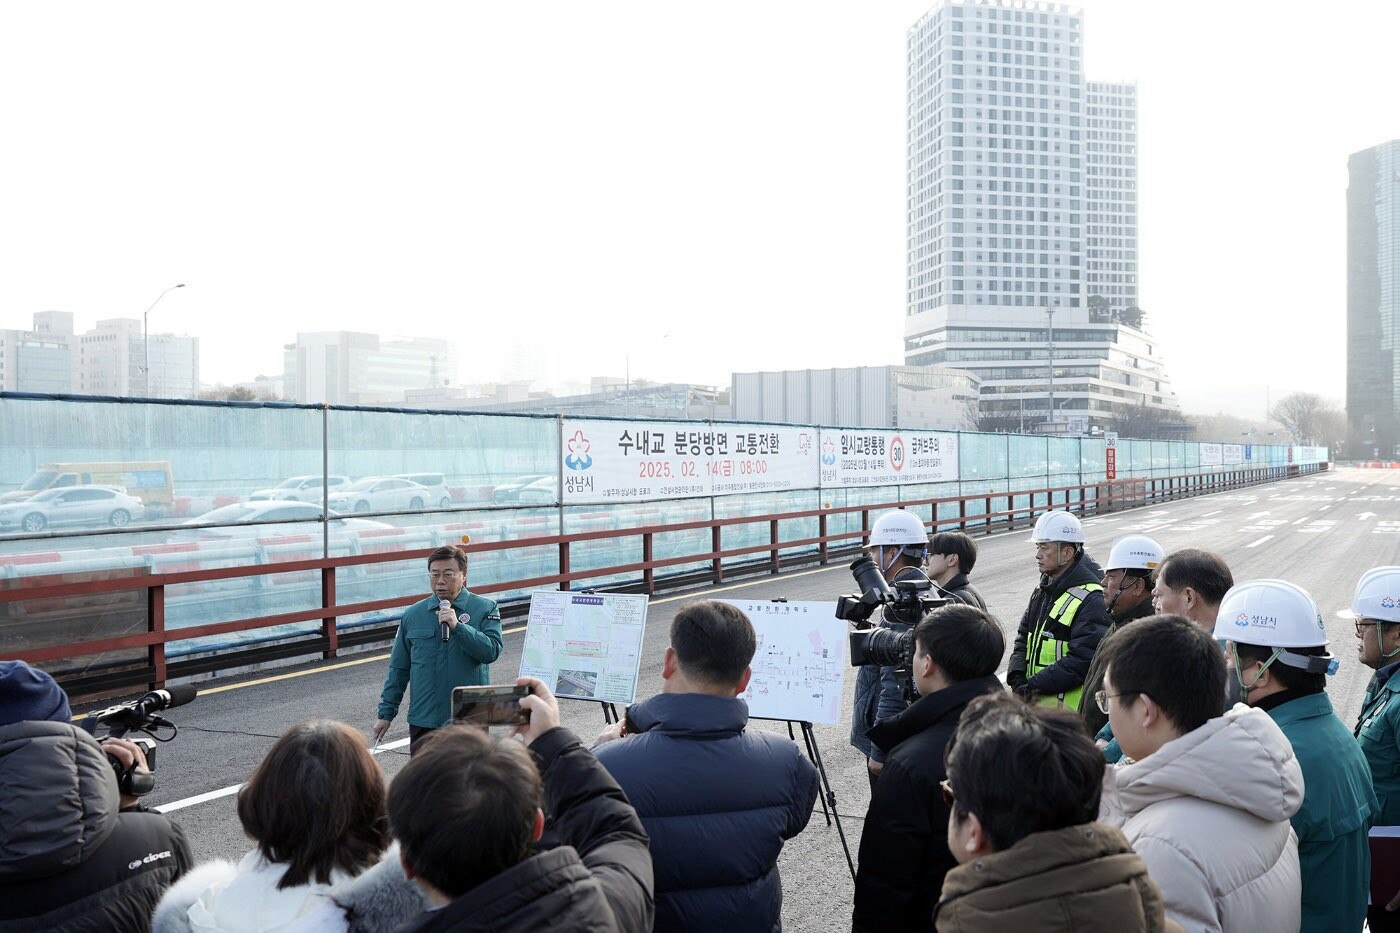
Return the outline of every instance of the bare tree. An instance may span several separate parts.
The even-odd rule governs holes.
[[[1305,392],[1295,392],[1281,398],[1271,409],[1271,416],[1293,435],[1294,441],[1299,444],[1314,445],[1326,443],[1325,436],[1335,425],[1335,419],[1340,413],[1336,406],[1318,394]],[[1341,415],[1343,425],[1346,419]]]

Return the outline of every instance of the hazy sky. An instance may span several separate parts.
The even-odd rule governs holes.
[[[459,344],[462,382],[536,374],[547,384],[605,373],[726,385],[731,371],[900,362],[904,312],[905,33],[931,2],[421,2],[57,3],[17,0],[0,5],[0,120],[6,139],[0,219],[0,327],[27,327],[34,310],[71,310],[81,330],[103,317],[137,317],[168,284],[187,281],[151,314],[151,330],[197,333],[206,383],[281,373],[281,348],[300,330],[348,329],[441,337]],[[1266,391],[1313,390],[1342,401],[1344,374],[1346,155],[1400,134],[1393,65],[1400,2],[1177,4],[1096,0],[1084,5],[1086,77],[1140,83],[1142,303],[1187,411],[1263,415]]]

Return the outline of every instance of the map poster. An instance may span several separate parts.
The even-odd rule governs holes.
[[[544,680],[557,697],[626,704],[634,702],[649,598],[645,595],[585,594],[554,590],[537,590],[532,593],[519,674]]]
[[[828,724],[838,724],[841,719],[847,661],[848,623],[834,616],[835,602],[778,602],[767,600],[726,600],[744,611],[755,628],[757,643],[749,685],[740,698],[746,701],[752,718]]]
[[[820,484],[823,488],[840,487],[905,485],[957,481],[959,477],[958,434],[944,432],[822,428],[821,434],[820,461]]]
[[[817,484],[817,429],[770,425],[724,424],[674,422],[665,426],[645,421],[564,419],[563,424],[562,474],[563,480],[562,498],[565,505],[674,499],[816,488]]]

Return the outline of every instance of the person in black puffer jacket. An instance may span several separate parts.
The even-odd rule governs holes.
[[[59,931],[63,933],[146,933],[152,912],[163,891],[188,870],[193,861],[183,831],[163,815],[142,810],[136,798],[122,798],[108,751],[126,763],[135,759],[144,768],[144,759],[132,743],[113,739],[101,746],[90,734],[72,724],[67,697],[49,675],[18,661],[0,662],[0,786],[4,787],[4,804],[0,808],[0,931]]]

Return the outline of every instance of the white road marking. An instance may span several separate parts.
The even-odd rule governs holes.
[[[1201,516],[1202,518],[1217,514],[1225,510],[1216,510],[1211,512],[1205,513]]]
[[[1309,520],[1305,516],[1291,523],[1295,525],[1301,524]]]
[[[1358,515],[1358,519],[1363,520],[1370,518],[1375,517],[1377,513],[1371,512],[1363,512]]]
[[[1248,548],[1253,548],[1260,545],[1274,537],[1273,535],[1266,535],[1245,546]]]
[[[241,783],[157,806],[152,809],[159,813],[166,814],[207,802],[236,794],[243,787]],[[393,742],[381,744],[375,748],[371,749],[371,754],[378,754],[408,745],[410,741],[407,737]]]

